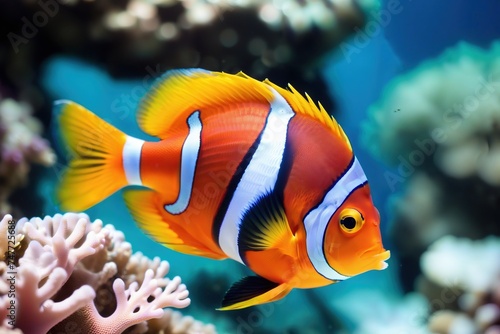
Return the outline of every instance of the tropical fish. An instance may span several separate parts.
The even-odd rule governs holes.
[[[216,259],[231,258],[249,267],[257,275],[244,278],[231,286],[223,298],[221,310],[238,309],[281,299],[294,288],[314,288],[338,282],[367,271],[385,269],[391,253],[383,248],[379,226],[380,215],[372,202],[367,179],[343,130],[320,104],[316,105],[307,94],[303,96],[290,85],[285,90],[267,80],[261,82],[241,73],[235,75],[196,69],[168,71],[150,90],[139,107],[137,117],[140,128],[146,133],[161,140],[153,142],[141,140],[127,135],[74,102],[62,100],[55,103],[60,132],[73,157],[62,179],[57,194],[62,210],[81,211],[95,205],[120,189],[131,185],[144,187],[123,190],[123,198],[134,219],[142,229],[156,241],[176,251]]]

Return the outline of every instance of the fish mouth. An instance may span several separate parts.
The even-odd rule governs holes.
[[[377,270],[383,270],[387,268],[388,266],[387,262],[384,261],[387,261],[390,257],[390,252],[391,251],[387,250],[374,256],[370,259],[374,262],[376,271]]]
[[[361,257],[365,262],[370,269],[371,270],[382,270],[387,269],[388,265],[385,261],[389,259],[390,257],[390,251],[386,250],[380,253],[373,255],[373,249],[372,249],[365,251],[361,256]]]
[[[350,258],[348,263],[343,263],[341,260],[338,264],[338,271],[341,275],[348,276],[355,276],[360,274],[366,272],[373,270],[383,270],[388,267],[388,263],[386,262],[390,257],[391,254],[389,250],[386,250],[382,247],[377,247],[375,250],[373,246],[371,249],[366,250],[360,254],[356,254],[354,258]]]

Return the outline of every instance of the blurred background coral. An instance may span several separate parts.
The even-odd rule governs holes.
[[[135,108],[151,84],[168,68],[198,67],[232,73],[242,71],[259,79],[269,78],[283,87],[290,81],[299,92],[306,92],[335,116],[346,132],[370,181],[375,203],[381,213],[384,243],[392,253],[388,271],[367,273],[340,284],[314,290],[294,291],[283,301],[234,312],[214,311],[228,285],[243,275],[244,267],[229,261],[218,262],[173,252],[147,238],[134,224],[118,193],[86,212],[92,221],[98,218],[122,231],[135,252],[170,261],[172,275],[180,275],[190,290],[191,306],[181,311],[215,327],[218,333],[307,333],[412,334],[429,333],[500,334],[500,76],[500,3],[495,1],[329,0],[23,0],[0,2],[0,178],[0,215],[11,213],[15,218],[52,216],[60,211],[52,195],[66,161],[59,150],[50,125],[52,101],[62,98],[80,103],[128,134],[146,139],[135,122]]]

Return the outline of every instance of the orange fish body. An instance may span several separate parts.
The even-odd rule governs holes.
[[[155,240],[176,251],[216,259],[231,258],[246,265],[258,275],[245,278],[233,285],[225,295],[221,310],[236,309],[281,299],[293,288],[313,288],[337,282],[369,270],[384,269],[390,254],[382,246],[379,225],[379,215],[372,202],[366,178],[343,131],[321,106],[316,106],[309,97],[305,98],[290,86],[286,91],[267,80],[260,82],[241,73],[236,75],[194,69],[169,71],[146,96],[138,112],[138,122],[143,131],[159,138],[158,142],[147,142],[126,135],[76,103],[65,101],[56,102],[62,137],[73,156],[59,188],[58,197],[63,209],[77,211],[89,208],[120,189],[129,185],[143,186],[144,189],[124,189],[124,199],[135,221]]]

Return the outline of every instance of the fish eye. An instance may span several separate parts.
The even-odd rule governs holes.
[[[361,213],[354,209],[344,209],[341,213],[339,219],[340,226],[343,231],[349,233],[355,233],[361,228],[364,223],[364,219]]]

